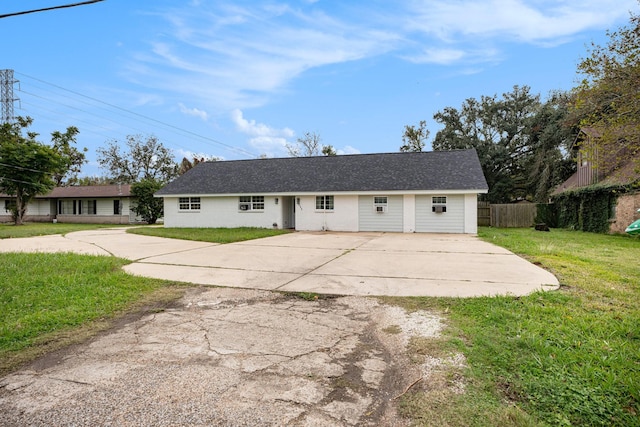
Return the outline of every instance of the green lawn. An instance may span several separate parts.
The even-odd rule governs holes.
[[[479,233],[481,238],[507,248],[552,271],[563,285],[559,291],[541,292],[524,297],[456,299],[414,298],[392,300],[409,308],[436,309],[447,313],[450,326],[448,330],[449,343],[465,354],[468,363],[466,392],[462,395],[453,395],[432,399],[427,390],[407,395],[401,402],[403,412],[415,419],[418,425],[434,425],[477,426],[528,426],[532,425],[569,426],[640,426],[640,239],[636,238],[557,230],[548,233],[527,229],[500,229],[482,228]]]
[[[99,326],[95,322],[107,319],[141,301],[177,297],[178,292],[167,287],[167,282],[128,275],[120,269],[127,261],[112,257],[86,256],[66,253],[48,254],[3,253],[0,257],[0,374],[4,373],[21,363],[44,352],[73,341]]]
[[[501,229],[481,228],[480,237],[518,253],[556,274],[562,285],[560,291],[540,292],[524,297],[470,298],[389,298],[385,300],[413,309],[436,310],[442,312],[449,324],[440,351],[456,350],[465,354],[468,368],[464,371],[465,393],[434,393],[424,384],[415,387],[398,399],[402,413],[412,418],[416,425],[483,426],[611,426],[640,426],[640,238],[555,230],[549,233],[525,229]],[[172,289],[165,282],[126,275],[120,268],[126,261],[110,257],[97,257],[67,254],[1,254],[0,263],[0,374],[16,366],[16,355],[28,354],[31,349],[51,350],[51,343],[64,343],[70,337],[81,340],[83,328],[128,309],[136,302]],[[244,230],[172,229],[141,227],[134,231],[172,237],[221,242],[242,240],[280,233],[280,230]],[[432,343],[414,343],[419,354]],[[162,298],[175,298],[179,292],[174,289]],[[458,374],[452,371],[451,380]]]
[[[100,224],[82,224],[60,223],[29,223],[19,226],[4,223],[6,224],[0,224],[0,239],[11,238],[28,237],[58,234],[65,234],[71,232],[91,229],[111,227],[115,227],[114,225]]]
[[[189,240],[202,241],[214,243],[230,243],[255,239],[279,235],[289,233],[289,230],[258,228],[247,227],[233,228],[175,228],[153,227],[136,227],[127,231],[130,233],[161,237]]]

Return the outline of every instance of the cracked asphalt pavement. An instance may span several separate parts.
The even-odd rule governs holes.
[[[305,426],[404,426],[408,422],[396,415],[396,398],[417,378],[427,375],[421,366],[408,361],[406,346],[411,335],[437,336],[442,326],[441,318],[425,312],[407,314],[401,309],[380,303],[377,299],[353,296],[304,300],[290,295],[258,290],[198,287],[190,289],[179,302],[165,309],[146,313],[87,342],[48,356],[0,380],[0,425],[5,426],[271,426],[282,425]]]

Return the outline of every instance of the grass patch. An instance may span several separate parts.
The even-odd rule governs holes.
[[[16,365],[42,353],[43,349],[50,350],[60,343],[73,342],[75,338],[83,336],[101,328],[100,323],[129,308],[135,303],[170,300],[180,295],[179,291],[166,288],[168,282],[128,275],[120,269],[127,261],[117,258],[58,253],[53,254],[5,253],[0,258],[0,358],[0,371],[5,372]]]
[[[117,227],[115,225],[103,224],[82,224],[60,223],[29,223],[19,226],[4,223],[6,224],[0,224],[0,239],[28,237],[61,234],[63,235],[71,232],[101,228]],[[118,227],[122,227],[122,225],[118,225]]]
[[[151,236],[217,243],[225,244],[274,236],[289,233],[289,230],[246,227],[232,228],[175,228],[153,227],[136,227],[126,231],[130,233]]]
[[[382,331],[388,334],[394,335],[401,334],[402,332],[402,328],[398,325],[391,325],[383,329],[382,330]]]
[[[429,298],[386,299],[412,309],[430,309],[448,313],[450,327],[446,332],[447,339],[466,356],[468,367],[465,375],[469,384],[463,396],[431,396],[427,390],[406,397],[403,410],[419,425],[495,425],[518,426],[541,425],[640,426],[640,282],[640,240],[636,238],[560,230],[544,233],[529,229],[500,229],[480,228],[479,237],[520,254],[554,273],[562,285],[559,291],[535,293],[524,297],[467,298]]]

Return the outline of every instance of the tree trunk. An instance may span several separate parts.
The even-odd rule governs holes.
[[[27,209],[25,203],[23,196],[23,192],[19,189],[16,193],[16,205],[15,209],[14,222],[16,226],[23,225],[23,220]]]

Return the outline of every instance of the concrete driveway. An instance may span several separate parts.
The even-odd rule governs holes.
[[[493,295],[524,295],[534,291],[556,289],[559,284],[552,274],[504,249],[468,235],[440,234],[299,232],[261,239],[224,245],[144,236],[126,233],[126,229],[112,228],[76,232],[61,236],[0,240],[0,251],[70,251],[89,254],[113,255],[135,261],[124,268],[131,274],[197,284],[256,289],[346,295],[431,296],[467,297]]]
[[[135,274],[225,287],[196,286],[185,290],[185,296],[168,307],[153,307],[120,320],[115,327],[86,342],[44,356],[22,369],[0,379],[0,425],[10,427],[33,426],[284,426],[409,426],[411,421],[398,415],[400,397],[417,389],[441,399],[454,399],[465,393],[466,383],[463,374],[466,362],[462,354],[443,350],[430,354],[409,350],[412,339],[438,340],[447,320],[433,312],[404,310],[372,298],[357,296],[330,297],[308,300],[267,290],[309,291],[353,295],[440,295],[463,296],[503,293],[519,294],[558,286],[554,276],[508,252],[470,236],[368,233],[297,233],[229,245],[219,245],[132,235],[120,229],[103,229],[37,238],[0,240],[0,251],[67,251],[124,257],[134,261],[126,269]]]

